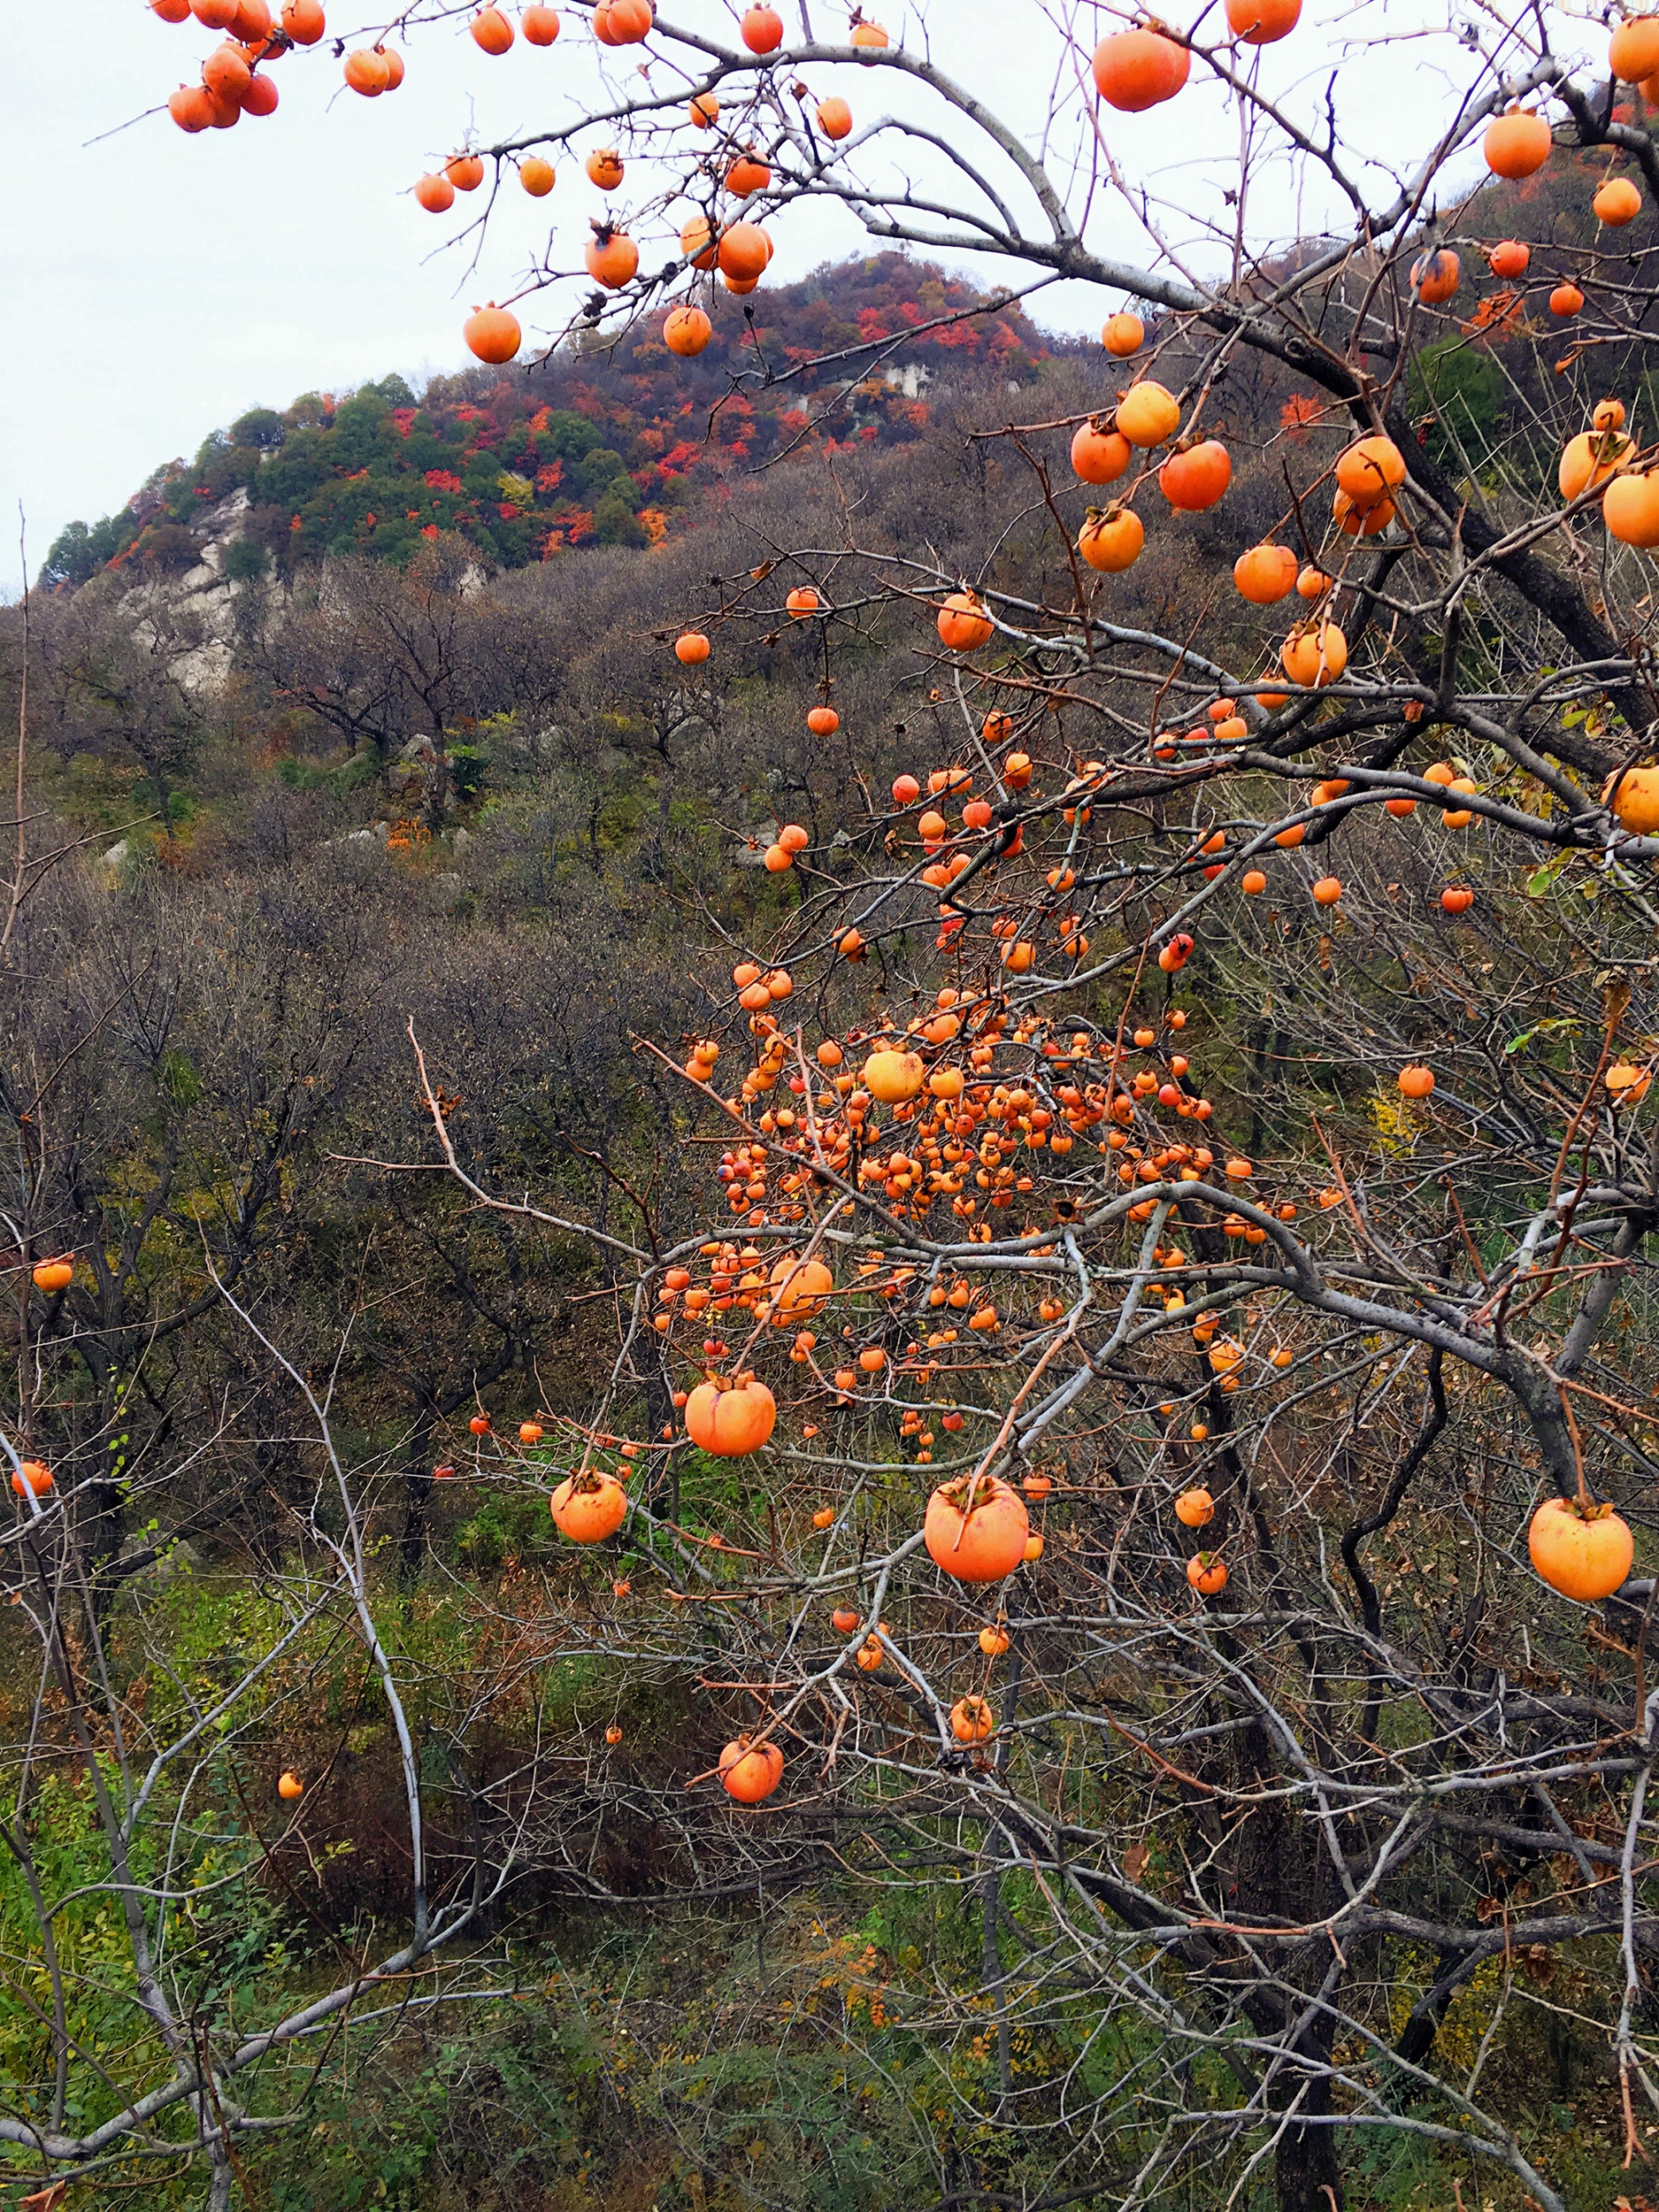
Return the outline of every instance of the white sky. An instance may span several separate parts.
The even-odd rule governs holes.
[[[476,280],[434,248],[456,222],[419,211],[406,191],[421,170],[452,150],[470,124],[485,140],[562,121],[597,94],[597,50],[572,16],[555,47],[483,57],[457,20],[415,34],[403,88],[375,102],[342,90],[331,35],[357,33],[359,19],[329,0],[330,41],[277,65],[282,103],[275,117],[188,138],[161,112],[100,140],[194,74],[215,38],[195,24],[167,26],[140,0],[77,0],[71,31],[65,1],[0,0],[0,141],[7,149],[8,204],[0,259],[9,342],[0,355],[0,593],[18,588],[17,505],[27,510],[31,569],[67,519],[113,512],[151,470],[256,403],[282,406],[306,388],[340,389],[396,369],[412,379],[465,363],[458,326],[472,301],[510,291],[550,219],[573,262],[600,196],[570,161],[548,201],[505,194]],[[1311,121],[1330,66],[1363,27],[1389,41],[1343,72],[1343,105],[1359,139],[1414,158],[1446,101],[1448,48],[1416,32],[1434,0],[1372,0],[1364,10],[1306,0],[1302,27],[1262,61],[1294,110]],[[929,0],[935,57],[1029,133],[1040,130],[1060,42],[1048,17],[1071,10],[1091,41],[1095,9],[1050,0]],[[1153,178],[1178,209],[1216,205],[1218,147],[1236,151],[1237,127],[1198,64],[1180,101],[1139,119],[1110,118],[1111,150],[1137,178]],[[795,206],[776,220],[778,281],[858,246],[862,233],[831,208]],[[1280,167],[1253,189],[1252,213],[1281,234],[1330,213],[1329,188]],[[1047,294],[1033,311],[1052,326],[1097,327],[1107,302],[1077,287]],[[1096,249],[1141,259],[1146,247],[1120,202],[1105,201],[1087,234]],[[710,31],[731,23],[729,0],[664,0],[664,16]],[[814,70],[818,91],[833,76],[862,119],[874,108],[877,72]],[[910,44],[920,43],[915,0],[889,0],[880,15]],[[563,319],[549,302],[519,310],[532,333]],[[842,10],[810,0],[820,36],[834,35]],[[881,107],[896,110],[904,96],[891,73],[880,73]],[[792,28],[800,0],[780,0]]]

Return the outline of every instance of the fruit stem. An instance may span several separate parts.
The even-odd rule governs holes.
[[[1594,1502],[1587,1487],[1581,1437],[1564,1386],[1557,1380],[1556,1389],[1574,1453],[1578,1487],[1578,1506],[1586,1520],[1594,1511]]]

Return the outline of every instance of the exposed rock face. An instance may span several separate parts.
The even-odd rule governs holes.
[[[239,487],[191,522],[199,553],[196,565],[173,576],[136,581],[122,598],[138,635],[170,653],[173,672],[183,687],[201,697],[222,687],[233,661],[238,603],[250,587],[233,580],[225,573],[228,547],[243,534],[242,525],[252,505],[246,488]],[[282,591],[282,585],[266,582],[260,588]]]

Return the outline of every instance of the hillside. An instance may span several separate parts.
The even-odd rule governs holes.
[[[622,335],[567,347],[529,373],[475,369],[434,380],[419,397],[396,373],[345,396],[307,393],[282,411],[257,406],[206,440],[192,463],[173,462],[155,471],[122,511],[91,526],[72,523],[47,554],[44,580],[79,585],[106,566],[164,573],[194,565],[204,515],[243,517],[227,563],[233,579],[343,552],[402,564],[423,539],[456,532],[498,565],[517,568],[572,548],[656,543],[685,524],[698,498],[733,477],[783,456],[816,424],[819,449],[913,442],[929,419],[928,388],[952,372],[995,363],[1018,378],[1051,347],[1016,308],[974,314],[980,295],[933,266],[889,254],[819,271],[801,283],[755,296],[752,317],[725,294],[714,303],[715,341],[693,362],[669,355],[656,316]]]

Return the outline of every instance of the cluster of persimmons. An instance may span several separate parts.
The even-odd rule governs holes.
[[[938,1478],[923,1519],[925,1548],[945,1578],[995,1586],[1042,1552],[1029,1509],[1054,1487],[1046,1471],[1007,1480],[1010,1398],[1074,1350],[1094,1292],[1078,1241],[1155,1240],[1141,1263],[1107,1260],[1121,1294],[1138,1263],[1144,1311],[1163,1311],[1171,1346],[1196,1349],[1208,1392],[1273,1394],[1296,1356],[1290,1337],[1252,1296],[1215,1297],[1216,1260],[1197,1263],[1178,1239],[1182,1221],[1217,1229],[1244,1261],[1300,1217],[1341,1228],[1349,1202],[1340,1187],[1296,1189],[1229,1145],[1194,1064],[1203,1014],[1172,995],[1194,943],[1188,930],[1156,926],[1140,947],[1114,1022],[1056,1010],[1089,957],[1087,826],[1120,772],[1096,761],[1034,758],[1014,714],[995,706],[979,726],[977,766],[957,761],[895,779],[883,833],[909,890],[935,895],[942,981],[902,1018],[872,1001],[863,1022],[826,1030],[823,992],[803,1022],[788,969],[748,957],[733,969],[730,1032],[692,1041],[679,1072],[726,1133],[710,1161],[717,1200],[703,1233],[680,1243],[642,1282],[641,1307],[673,1374],[680,1423],[648,1444],[591,1435],[550,1501],[557,1526],[576,1544],[603,1541],[627,1518],[631,1471],[688,1446],[732,1460],[772,1448],[780,1417],[799,1427],[787,1457],[825,1473],[872,1455]],[[1532,1558],[1544,1579],[1577,1598],[1608,1594],[1629,1574],[1628,1525],[1587,1495],[1540,1507],[1532,1524]],[[1192,836],[1176,872],[1191,886],[1258,896],[1267,879],[1253,858],[1289,851],[1351,788],[1339,777],[1315,785],[1288,822]],[[862,926],[836,924],[809,954],[818,979],[856,986],[883,933],[913,930],[913,908],[886,921],[867,883]],[[1402,824],[1433,794],[1447,828],[1471,826],[1473,784],[1441,762],[1379,784],[1371,795]],[[1195,1481],[1171,1494],[1174,1521],[1197,1538],[1186,1573],[1201,1602],[1226,1590],[1227,1561],[1199,1535],[1217,1512],[1210,1490]],[[988,608],[964,591],[938,606],[939,643],[994,698],[1000,672],[970,661],[994,632]],[[721,1778],[744,1803],[769,1796],[783,1773],[775,1743],[730,1745]],[[1398,488],[1393,446],[1373,437],[1347,449],[1337,468],[1362,505]],[[842,1601],[833,1613],[855,1667],[881,1664],[881,1626]],[[1202,1446],[1210,1431],[1166,1366],[1165,1434]],[[1402,1115],[1432,1113],[1432,1069],[1409,1061],[1394,1071]],[[954,1739],[972,1749],[994,1732],[995,1713],[977,1693],[951,1709]],[[783,823],[766,857],[775,873],[812,864],[809,833]],[[1609,1101],[1633,1106],[1647,1091],[1647,1071],[1620,1062],[1604,1078]],[[801,586],[785,602],[788,618],[829,620],[834,611],[817,587]],[[713,641],[693,629],[676,640],[681,664],[702,670]],[[1325,874],[1307,887],[1316,908],[1340,902],[1341,880]],[[1455,917],[1473,902],[1468,885],[1447,883],[1440,904]],[[1655,803],[1651,774],[1626,778],[1633,810]],[[986,1625],[987,1656],[1007,1647],[1001,1610]],[[1325,670],[1281,680],[1318,697]],[[835,1528],[843,1509],[823,1504],[813,1527]],[[830,734],[840,718],[820,704],[813,730]]]
[[[1176,1233],[1200,1217],[1248,1251],[1310,1210],[1341,1218],[1344,1192],[1263,1188],[1256,1164],[1225,1141],[1192,1062],[1187,1013],[1170,996],[1211,894],[1263,895],[1274,854],[1294,850],[1325,810],[1373,801],[1402,822],[1429,803],[1449,830],[1477,821],[1477,784],[1446,761],[1356,790],[1340,776],[1316,784],[1283,820],[1196,833],[1175,872],[1187,904],[1136,946],[1114,1022],[1056,1013],[1065,987],[1093,978],[1084,830],[1119,771],[1096,760],[1039,761],[1021,729],[1025,696],[1014,691],[979,726],[974,755],[894,782],[887,849],[903,855],[906,894],[935,894],[941,975],[929,1003],[902,1018],[876,1004],[837,1032],[792,1020],[793,975],[759,957],[734,968],[732,1034],[694,1043],[681,1068],[698,1101],[726,1120],[711,1217],[646,1276],[643,1323],[677,1379],[680,1428],[647,1443],[591,1435],[550,1502],[559,1531],[578,1545],[605,1541],[626,1519],[630,1470],[687,1446],[731,1459],[771,1448],[784,1390],[806,1463],[835,1467],[845,1456],[824,1426],[890,1419],[902,1461],[938,1473],[920,1534],[943,1576],[993,1589],[1041,1550],[1030,1518],[1053,1479],[1005,1479],[1010,1399],[1079,1339],[1092,1279],[1077,1233],[1153,1237],[1143,1264],[1114,1271],[1119,1290],[1181,1319],[1194,1274]],[[1413,520],[1406,457],[1381,431],[1348,442],[1330,462],[1328,526],[1317,558],[1301,557],[1275,534],[1238,549],[1232,580],[1248,605],[1301,604],[1240,693],[1197,703],[1191,724],[1150,727],[1146,766],[1223,762],[1283,708],[1317,699],[1348,673],[1348,643],[1331,611],[1354,550]],[[1076,479],[1113,495],[1088,513],[1075,542],[1087,569],[1108,577],[1130,570],[1145,547],[1147,487],[1176,515],[1217,508],[1233,476],[1228,449],[1173,392],[1134,365],[1149,343],[1142,319],[1125,308],[1105,322],[1102,343],[1125,380],[1071,438]],[[716,94],[724,65],[684,102],[685,195],[702,203],[677,233],[687,294],[664,312],[664,344],[690,357],[711,341],[704,282],[752,293],[772,259],[772,236],[749,205],[787,199],[790,183]],[[225,34],[172,112],[191,132],[274,109],[268,64],[325,36],[319,0],[152,0],[157,14]],[[1568,504],[1597,505],[1612,539],[1659,547],[1659,480],[1609,398],[1560,457],[1559,491]],[[1586,1494],[1541,1505],[1531,1525],[1532,1559],[1553,1587],[1583,1599],[1618,1588],[1632,1559],[1626,1524]],[[1142,112],[1182,93],[1197,49],[1150,22],[1105,35],[1091,55],[1098,97],[1119,112]],[[1294,1354],[1283,1341],[1252,1349],[1205,1299],[1189,1331],[1221,1391],[1271,1390]],[[971,660],[996,639],[994,609],[970,588],[942,595],[934,612],[940,651],[993,699],[998,675]],[[1519,104],[1490,120],[1483,147],[1493,174],[1523,179],[1551,157],[1549,122]],[[560,37],[553,8],[481,6],[469,27],[487,56]],[[584,267],[604,294],[640,288],[641,247],[622,221],[595,219]],[[765,1736],[728,1746],[720,1777],[734,1799],[755,1804],[779,1786],[784,1755]],[[1612,33],[1609,73],[1659,95],[1659,17],[1639,18]],[[876,902],[810,953],[825,975],[855,976],[884,929]],[[1295,29],[1301,0],[1225,0],[1232,40],[1260,47]],[[855,129],[849,104],[827,93],[802,110],[808,153],[819,175]],[[655,30],[652,0],[600,0],[585,19],[601,45],[640,47]],[[1659,770],[1633,768],[1613,780],[1606,799],[1627,830],[1659,830]],[[485,158],[466,148],[414,187],[419,205],[439,215],[485,180]],[[465,341],[479,360],[505,365],[525,342],[518,316],[493,302],[468,319]],[[1454,299],[1464,278],[1456,252],[1430,244],[1410,268],[1411,296],[1430,310]],[[344,54],[346,83],[373,97],[402,81],[402,57],[379,42]],[[743,48],[763,72],[785,52],[780,12],[756,4],[738,24]],[[600,195],[618,192],[633,159],[595,132],[582,168]],[[879,1624],[840,1604],[832,1617],[856,1665],[880,1663]],[[1636,185],[1609,175],[1594,195],[1597,221],[1617,229],[1640,211]],[[764,864],[776,876],[810,863],[810,833],[780,822]],[[1403,1114],[1432,1113],[1433,1071],[1411,1062],[1394,1072]],[[1217,1551],[1195,1550],[1187,1577],[1202,1601],[1224,1593],[1228,1568]],[[952,1708],[954,1738],[972,1749],[995,1728],[978,1695]],[[1179,1526],[1202,1532],[1216,1509],[1202,1485],[1171,1498]],[[1532,250],[1506,239],[1486,258],[1506,285],[1528,278]],[[533,198],[555,189],[553,162],[521,150],[510,157]],[[1621,1064],[1607,1071],[1609,1094],[1633,1107],[1647,1089],[1647,1071]],[[783,611],[803,623],[833,614],[816,585],[799,586]],[[854,12],[849,58],[881,53],[889,35]],[[714,641],[687,626],[673,649],[687,671],[709,661]],[[1558,319],[1579,313],[1585,295],[1563,279],[1548,295]],[[1317,907],[1338,907],[1343,882],[1328,872],[1308,887]],[[827,697],[808,717],[817,737],[839,727]],[[1473,890],[1448,881],[1444,911],[1466,912]],[[999,1615],[980,1639],[988,1657],[1008,1647]],[[721,1059],[742,1051],[741,1074],[719,1087]]]

